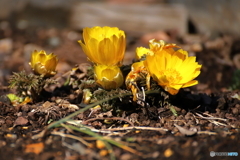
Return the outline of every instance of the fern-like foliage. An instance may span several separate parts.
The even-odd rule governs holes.
[[[23,97],[30,97],[35,101],[37,101],[38,97],[42,91],[45,85],[55,83],[55,81],[49,78],[47,79],[42,76],[32,74],[28,74],[24,71],[22,71],[18,73],[14,72],[12,76],[10,77],[9,82],[10,85],[8,86],[11,88],[16,88],[17,94],[18,96]]]
[[[9,84],[10,84],[9,87],[11,88],[15,88],[16,86],[17,93],[19,96],[26,95],[24,96],[29,95],[29,91],[32,89],[37,90],[35,91],[39,90],[38,84],[39,86],[39,81],[41,81],[39,77],[33,74],[26,74],[26,72],[24,71],[22,71],[18,73],[14,72],[12,76],[10,77]]]

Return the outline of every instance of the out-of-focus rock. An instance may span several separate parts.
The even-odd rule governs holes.
[[[240,2],[239,0],[230,0],[226,1],[214,0],[201,0],[203,1],[195,0],[140,0],[142,1],[134,0],[58,0],[0,0],[0,20],[11,21],[11,23],[15,23],[18,28],[21,29],[31,26],[56,27],[69,27],[69,20],[71,20],[71,25],[78,28],[88,26],[90,22],[95,23],[90,25],[102,25],[99,20],[95,21],[95,19],[101,19],[104,25],[117,26],[128,25],[127,31],[128,30],[137,31],[154,27],[159,29],[170,28],[173,26],[167,26],[168,21],[172,21],[172,17],[181,17],[182,13],[176,15],[175,13],[180,11],[183,9],[173,9],[171,12],[167,11],[169,7],[168,6],[172,4],[180,4],[188,14],[187,17],[189,25],[184,31],[189,30],[209,35],[217,35],[220,33],[229,33],[237,35],[240,35],[239,25],[240,27],[240,14],[239,10]],[[174,26],[179,28],[181,28],[183,22],[176,19],[175,23],[179,23]],[[160,8],[158,6],[161,4],[167,4]],[[159,20],[154,17],[164,17]],[[101,5],[95,5],[97,1]],[[155,30],[151,30],[150,32],[157,31]],[[111,7],[114,5],[119,7]],[[123,5],[125,9],[121,9]],[[179,33],[183,33],[181,29]],[[136,29],[135,25],[136,26],[140,27]],[[89,4],[87,6],[83,4]],[[143,21],[140,23],[136,22]],[[143,8],[148,8],[147,10]]]
[[[194,52],[201,52],[203,49],[202,45],[199,43],[195,43],[191,45],[191,50]]]
[[[12,39],[8,38],[4,38],[6,39],[1,39],[0,42],[0,55],[4,54],[8,54],[12,51],[13,45]]]
[[[38,8],[50,9],[55,8],[69,9],[76,2],[82,1],[80,0],[67,0],[69,1],[63,0],[0,0],[0,19],[3,19],[8,17],[14,12],[20,12],[24,10],[26,10],[26,6],[30,5]],[[42,12],[38,14],[44,14]],[[31,15],[29,16],[33,16],[35,15]],[[49,16],[51,16],[50,14]]]
[[[85,27],[102,26],[107,26],[118,27],[128,33],[140,33],[155,32],[161,30],[176,30],[181,36],[187,32],[187,21],[188,15],[186,9],[181,5],[154,4],[150,4],[146,5],[142,4],[128,4],[120,3],[122,4],[110,3],[86,2],[82,2],[76,5],[75,5],[72,11],[71,24],[72,28],[80,29]]]
[[[105,0],[109,3],[119,3],[117,4],[122,3],[135,3],[133,4],[140,3],[152,3],[157,1],[160,2],[164,2],[164,0]]]
[[[70,66],[69,63],[63,61],[59,61],[56,68],[57,72],[57,74],[63,75],[61,74],[67,73],[65,72],[72,70],[70,69],[74,67],[75,66]]]
[[[239,0],[200,0],[202,1],[196,0],[170,0],[167,2],[175,4],[176,3],[184,5],[187,9],[189,13],[189,17],[195,28],[199,33],[215,36],[219,34],[220,33],[228,33],[236,35],[240,35],[240,14],[239,10],[240,2]]]

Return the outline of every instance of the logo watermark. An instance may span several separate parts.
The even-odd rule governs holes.
[[[210,154],[211,157],[218,156],[238,156],[238,152],[217,152],[211,151]]]

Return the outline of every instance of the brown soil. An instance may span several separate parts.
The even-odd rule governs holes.
[[[81,39],[81,31],[50,29],[33,29],[21,30],[8,28],[0,30],[0,39],[8,38],[11,43],[1,42],[0,48],[1,60],[1,77],[0,121],[0,156],[2,160],[8,159],[21,160],[47,160],[110,159],[113,154],[119,160],[137,159],[212,159],[209,152],[235,152],[240,153],[240,101],[237,96],[240,82],[238,73],[239,65],[238,58],[240,50],[239,45],[239,38],[229,35],[220,35],[216,37],[204,37],[200,35],[187,35],[183,37],[170,36],[169,40],[188,50],[191,55],[196,55],[199,63],[203,65],[201,74],[198,78],[200,83],[196,86],[183,90],[177,96],[170,96],[169,102],[165,102],[159,94],[148,95],[142,105],[134,103],[131,96],[126,96],[121,99],[117,98],[112,109],[106,109],[109,104],[105,103],[105,111],[98,109],[89,109],[73,117],[75,121],[97,134],[101,135],[105,138],[111,139],[123,143],[122,147],[110,144],[111,152],[106,144],[101,146],[96,138],[82,132],[78,132],[63,125],[46,130],[47,126],[51,123],[67,116],[84,107],[82,103],[82,93],[77,92],[76,88],[63,86],[66,79],[58,78],[61,84],[54,88],[45,88],[51,92],[43,95],[43,99],[35,103],[12,105],[6,95],[8,93],[16,93],[8,88],[8,81],[13,72],[18,72],[24,69],[29,73],[31,72],[28,65],[29,55],[34,49],[45,49],[47,53],[54,52],[60,59],[57,78],[68,72],[77,64],[84,64],[87,60],[76,40]],[[138,46],[147,45],[141,36],[132,35],[128,32],[128,43],[125,63],[131,62],[134,54],[134,49]],[[239,157],[221,156],[216,158],[231,159]],[[175,116],[172,110],[177,111]]]

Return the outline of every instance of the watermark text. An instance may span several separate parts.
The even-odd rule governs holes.
[[[211,151],[210,154],[211,157],[218,156],[238,156],[238,152],[217,152]]]

